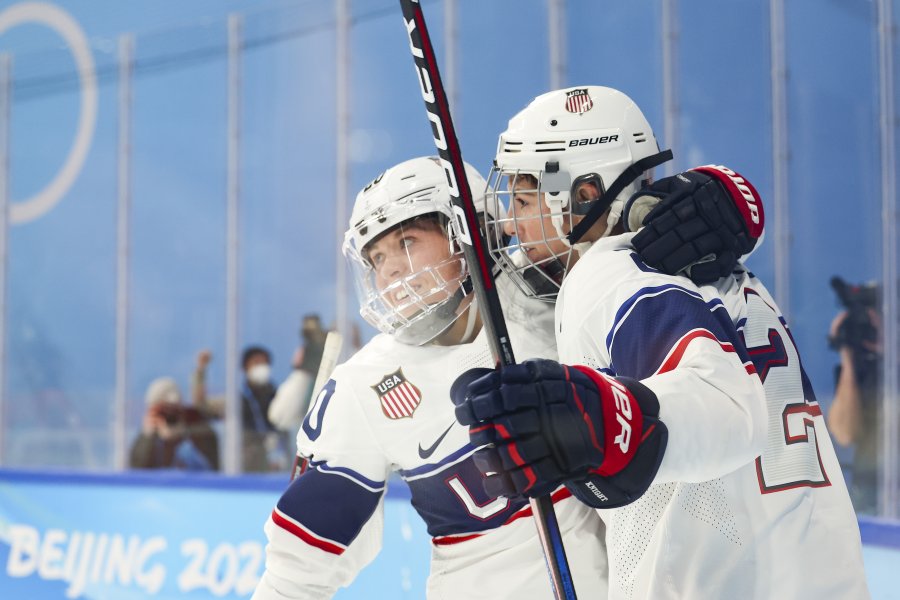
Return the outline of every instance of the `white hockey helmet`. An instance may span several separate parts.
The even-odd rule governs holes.
[[[651,127],[637,105],[625,94],[615,89],[598,86],[584,86],[558,90],[540,95],[509,121],[508,128],[501,134],[489,181],[486,203],[495,214],[507,216],[495,220],[488,229],[488,244],[495,261],[512,276],[526,294],[550,301],[554,301],[563,278],[576,259],[572,252],[585,250],[590,242],[578,242],[603,213],[610,209],[605,236],[618,221],[625,202],[641,185],[644,172],[672,158],[671,151],[660,152]],[[550,227],[541,225],[542,243],[559,242],[554,246],[565,248],[537,261],[530,259],[521,240],[514,238],[507,244],[509,231],[517,231],[524,218],[542,219],[549,216]],[[538,193],[541,214],[534,218],[518,215],[515,203],[505,201],[514,189]],[[599,194],[580,200],[576,192],[584,183],[592,183]],[[582,217],[577,225],[573,217]]]
[[[434,340],[466,312],[474,297],[453,211],[448,181],[443,167],[436,157],[420,157],[403,162],[385,171],[365,187],[357,196],[343,244],[343,252],[351,267],[360,303],[360,313],[365,320],[384,333],[391,334],[404,343],[420,345]],[[431,264],[420,264],[408,253],[405,265],[387,282],[379,280],[376,266],[370,258],[369,251],[374,243],[390,232],[405,228],[410,229],[424,221],[430,221],[431,227],[438,226],[446,239],[446,250],[440,260]],[[489,214],[484,205],[485,180],[471,165],[465,164],[467,177],[478,214]],[[474,324],[474,310],[469,313],[470,325]]]

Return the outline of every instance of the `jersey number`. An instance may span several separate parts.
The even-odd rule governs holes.
[[[768,434],[765,451],[755,460],[761,493],[770,493],[800,487],[822,487],[831,485],[821,460],[814,419],[822,414],[809,381],[802,367],[797,350],[785,325],[774,310],[753,290],[745,288],[745,298],[748,310],[746,324],[741,333],[748,351],[765,389],[768,406]]]
[[[480,506],[469,492],[459,475],[455,475],[446,481],[447,483],[456,496],[461,500],[469,514],[480,520],[487,520],[506,509],[509,504],[509,500],[504,497],[498,497]]]
[[[309,440],[314,441],[318,438],[322,431],[322,422],[324,414],[330,400],[334,393],[336,385],[335,380],[330,379],[322,389],[314,400],[307,413],[301,426]]]

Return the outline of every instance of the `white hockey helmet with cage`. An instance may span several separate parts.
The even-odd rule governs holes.
[[[617,223],[626,200],[639,189],[644,172],[672,158],[671,151],[660,152],[651,127],[637,105],[625,94],[615,89],[598,86],[585,86],[552,91],[539,96],[510,120],[507,130],[501,134],[489,181],[486,204],[495,214],[507,216],[494,221],[488,229],[488,244],[494,259],[528,295],[551,301],[555,300],[562,280],[575,259],[573,252],[583,250],[590,244],[579,240],[608,209],[606,234]],[[541,214],[536,219],[549,218],[552,227],[541,226],[544,242],[559,240],[567,250],[536,262],[529,258],[520,239],[505,236],[510,231],[517,231],[522,219],[511,199],[513,190],[537,192]],[[596,193],[584,199],[576,193],[585,183],[592,183]]]
[[[343,252],[351,267],[360,303],[360,315],[373,326],[405,343],[419,345],[430,342],[452,326],[469,309],[470,329],[474,322],[473,293],[454,215],[448,182],[444,169],[436,157],[420,157],[403,162],[385,171],[363,189],[357,196],[343,244]],[[372,245],[387,234],[398,229],[410,229],[423,220],[431,220],[431,226],[439,226],[447,237],[446,256],[434,264],[417,264],[412,256],[400,271],[387,282],[378,280],[376,268],[368,253]],[[464,164],[467,177],[478,214],[487,214],[484,204],[485,180],[472,165]]]

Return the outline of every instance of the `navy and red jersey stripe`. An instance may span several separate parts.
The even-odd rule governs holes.
[[[354,540],[376,509],[385,489],[385,482],[373,481],[350,469],[312,462],[308,469],[293,481],[278,502],[272,518],[276,525],[309,543],[329,552],[336,553],[336,549],[344,548]]]
[[[618,310],[613,325],[606,338],[606,345],[611,358],[610,368],[618,375],[644,379],[660,371],[662,367],[674,368],[690,341],[700,337],[715,339],[726,352],[736,352],[742,364],[752,364],[745,348],[721,300],[705,301],[698,292],[673,284],[638,289]]]

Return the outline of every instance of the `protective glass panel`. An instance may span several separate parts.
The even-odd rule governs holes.
[[[17,48],[16,35],[28,33],[14,59],[10,149],[10,213],[6,291],[6,392],[2,439],[4,464],[20,467],[47,466],[106,468],[112,467],[112,396],[114,391],[116,246],[115,214],[116,72],[114,46],[93,46],[77,25],[68,20],[68,39],[51,27],[33,24],[16,31],[9,43]],[[35,17],[50,17],[53,8],[43,7]]]
[[[882,249],[878,113],[875,12],[872,4],[856,3],[823,5],[807,1],[785,3],[785,24],[787,43],[790,159],[789,164],[789,208],[790,255],[780,258],[789,262],[789,289],[776,292],[788,298],[786,310],[795,341],[802,352],[804,365],[824,410],[841,459],[857,512],[875,513],[878,424],[871,420],[878,394],[880,362],[871,321],[876,318],[875,294],[863,289],[834,287],[829,284],[835,276],[853,285],[879,282],[882,271]],[[840,358],[826,340],[834,327],[836,344],[856,355],[863,405],[863,428],[854,428],[834,391],[840,379]],[[816,9],[820,25],[835,35],[830,41],[817,35],[807,26],[809,10]],[[839,327],[835,318],[846,308],[853,314]],[[852,205],[853,218],[847,218],[844,208]]]

